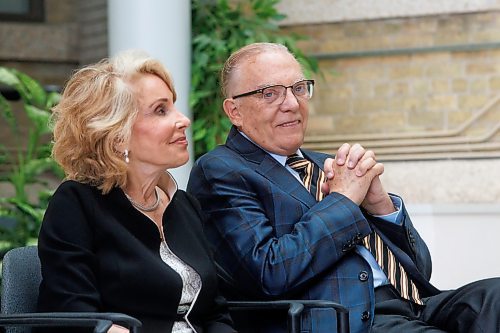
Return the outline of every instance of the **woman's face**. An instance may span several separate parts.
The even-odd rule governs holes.
[[[145,171],[150,170],[174,168],[185,164],[190,157],[187,148],[188,144],[185,131],[190,124],[190,120],[177,110],[174,104],[172,92],[161,78],[152,74],[143,74],[133,81],[132,85],[138,100],[138,115],[133,127],[128,149],[130,158],[129,167],[141,168]]]

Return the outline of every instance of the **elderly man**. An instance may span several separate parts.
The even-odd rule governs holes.
[[[441,292],[430,284],[431,260],[427,247],[412,224],[401,198],[384,191],[379,177],[384,166],[377,162],[373,153],[358,145],[342,145],[334,160],[326,155],[302,149],[308,118],[308,103],[313,94],[314,81],[307,79],[295,57],[281,44],[257,43],[242,47],[227,60],[222,73],[222,89],[226,98],[222,106],[233,125],[226,142],[197,160],[191,174],[187,190],[198,198],[209,219],[206,225],[207,234],[215,249],[215,258],[251,298],[285,298],[318,299],[335,301],[349,307],[351,332],[500,332],[500,279],[491,279],[473,283],[454,291]],[[335,332],[336,324],[333,309],[312,309],[302,319],[302,332]]]

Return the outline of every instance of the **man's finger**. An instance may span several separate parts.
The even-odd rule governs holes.
[[[337,165],[344,165],[345,162],[349,153],[351,147],[350,146],[348,143],[344,143],[338,150],[336,155],[335,158]]]
[[[358,163],[363,157],[365,153],[365,150],[360,144],[356,143],[351,148],[349,152],[348,159],[348,163],[347,165],[349,169],[354,169]]]
[[[372,175],[373,177],[381,175],[384,171],[384,166],[382,163],[378,162],[370,169],[369,169],[367,173],[372,173]]]
[[[330,158],[327,158],[324,163],[324,165],[323,170],[328,180],[333,178],[334,171],[333,173],[333,163],[335,163],[334,159]]]
[[[377,162],[371,157],[368,157],[359,162],[355,170],[357,177],[365,175],[368,170],[375,166]]]

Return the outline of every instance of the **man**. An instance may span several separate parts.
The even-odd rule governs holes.
[[[188,190],[199,199],[203,209],[210,218],[206,226],[208,236],[214,246],[216,259],[250,298],[279,298],[321,299],[339,302],[349,308],[351,332],[500,332],[500,282],[496,278],[474,283],[454,291],[441,292],[430,284],[431,262],[429,251],[410,220],[401,198],[385,193],[379,177],[384,166],[376,162],[374,154],[358,145],[342,145],[334,160],[323,154],[302,149],[308,116],[308,101],[312,96],[314,82],[305,78],[300,65],[283,45],[258,43],[246,46],[233,54],[226,62],[221,77],[225,98],[223,108],[233,125],[225,145],[218,147],[198,160],[191,173]],[[313,309],[302,318],[302,332],[334,332],[336,327],[334,311],[327,309]],[[324,168],[326,176],[321,173],[312,181],[315,166]]]

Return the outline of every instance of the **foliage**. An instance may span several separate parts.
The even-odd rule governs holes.
[[[280,0],[192,0],[192,54],[190,107],[193,111],[194,118],[193,127],[194,150],[197,157],[224,142],[231,125],[229,121],[222,111],[222,97],[219,84],[219,75],[224,62],[232,52],[247,44],[255,42],[276,42],[286,45],[296,56],[303,66],[307,74],[317,71],[318,67],[316,61],[305,56],[296,46],[296,41],[304,38],[297,35],[285,35],[279,29],[278,22],[286,17],[279,13],[275,7]]]
[[[0,164],[8,166],[8,170],[0,175],[0,181],[12,185],[14,193],[11,197],[4,196],[0,197],[0,217],[3,222],[0,226],[0,249],[5,250],[11,247],[26,245],[30,239],[37,237],[42,218],[51,193],[40,175],[46,172],[53,172],[57,177],[62,177],[62,172],[50,156],[51,150],[49,121],[50,113],[50,108],[58,102],[60,95],[55,92],[47,93],[39,83],[29,76],[17,70],[0,66],[0,84],[10,88],[19,95],[25,116],[29,121],[27,139],[22,132],[18,123],[20,118],[15,116],[13,104],[0,94],[0,115],[7,124],[7,128],[10,132],[10,136],[14,141],[14,149],[10,149],[0,143]],[[28,186],[33,184],[41,184],[43,189],[38,193],[38,202],[31,202],[28,193]]]

